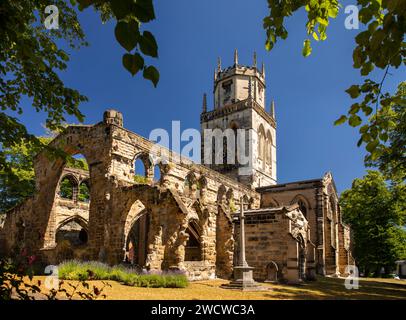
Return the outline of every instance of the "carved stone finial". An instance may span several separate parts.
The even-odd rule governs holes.
[[[250,75],[249,79],[248,88],[248,96],[250,100],[252,97],[252,80]]]
[[[206,93],[204,93],[203,98],[203,113],[207,112],[207,97]]]
[[[234,65],[238,65],[238,51],[239,50],[235,49],[234,54]]]
[[[257,65],[257,55],[255,51],[254,50],[253,61],[253,67],[255,67],[256,69]]]
[[[274,100],[272,100],[271,105],[270,111],[271,117],[275,119],[275,104]]]

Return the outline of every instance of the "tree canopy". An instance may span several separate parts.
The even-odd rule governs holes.
[[[360,126],[358,146],[365,144],[367,153],[366,163],[380,163],[388,158],[390,152],[390,162],[396,162],[405,155],[398,152],[391,152],[392,143],[387,144],[390,133],[393,129],[392,117],[384,116],[392,106],[406,107],[406,100],[399,90],[395,93],[382,92],[383,84],[389,73],[405,65],[406,46],[404,40],[404,35],[406,31],[406,2],[398,0],[357,0],[359,12],[357,17],[363,26],[355,38],[353,54],[353,67],[360,70],[360,74],[364,79],[364,83],[351,85],[346,91],[352,99],[362,98],[357,102],[353,103],[346,114],[335,121],[336,126],[346,122],[353,127]],[[268,0],[269,15],[264,18],[263,25],[266,32],[266,50],[272,50],[278,40],[287,38],[286,19],[296,13],[301,9],[305,9],[307,13],[306,29],[308,36],[304,41],[302,54],[306,57],[312,53],[311,41],[322,41],[327,39],[327,30],[331,20],[336,18],[343,6],[339,0],[297,0],[293,1],[275,0]],[[377,82],[367,77],[375,68],[382,69],[382,79]],[[399,167],[389,165],[385,169],[391,175],[398,175],[398,172],[392,173],[392,168],[398,171]]]
[[[37,145],[28,140],[24,140],[19,143],[9,148],[3,150],[9,164],[12,168],[12,173],[8,172],[3,169],[0,169],[0,214],[3,213],[16,205],[26,198],[33,195],[35,191],[35,186],[34,159],[36,154],[43,149],[38,149]],[[88,170],[88,164],[84,158],[80,158],[68,157],[66,160],[66,167],[75,168],[84,170]],[[46,145],[51,141],[51,137],[36,137],[42,144]],[[81,186],[84,196],[87,186]],[[80,198],[81,201],[85,201],[85,198]]]
[[[352,188],[346,191],[341,195],[340,204],[342,209],[343,221],[350,224],[354,243],[353,253],[357,264],[368,276],[371,272],[378,276],[383,266],[386,272],[390,271],[397,259],[406,259],[406,231],[403,227],[406,223],[406,187],[404,184],[388,185],[385,181],[384,175],[377,171],[368,171],[367,175],[360,179],[355,179],[352,185]]]
[[[18,148],[23,144],[29,144],[33,148],[39,149],[45,146],[41,140],[29,133],[24,125],[17,118],[24,111],[20,101],[23,96],[28,97],[34,109],[38,112],[43,111],[46,115],[46,127],[52,130],[62,130],[66,115],[74,116],[81,122],[85,119],[78,106],[88,99],[75,89],[67,87],[59,77],[59,72],[66,69],[69,61],[69,53],[63,48],[77,49],[87,45],[83,31],[79,22],[77,9],[82,10],[92,6],[99,13],[102,21],[116,19],[115,37],[126,51],[122,58],[123,65],[133,76],[142,69],[144,78],[151,80],[155,87],[159,80],[159,74],[155,67],[144,63],[144,56],[158,57],[157,45],[153,35],[147,30],[141,31],[141,25],[155,19],[152,0],[93,0],[81,0],[75,1],[53,0],[50,4],[48,0],[24,0],[18,1],[6,0],[0,2],[0,150],[0,170],[3,176],[10,175],[4,180],[10,183],[18,182],[18,178],[14,173],[13,163],[6,151]],[[48,15],[45,9],[51,4],[58,8],[58,29],[46,30],[45,19]],[[49,148],[50,152],[55,151]]]

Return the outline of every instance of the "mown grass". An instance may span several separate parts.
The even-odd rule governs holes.
[[[89,280],[110,280],[117,281],[123,284],[136,287],[159,288],[184,288],[188,286],[188,282],[187,277],[183,274],[170,273],[152,274],[154,273],[140,274],[133,269],[127,268],[123,266],[115,266],[111,267],[102,263],[93,261],[87,262],[82,262],[74,260],[70,260],[60,264],[58,270],[60,279],[69,280],[78,280],[82,281]]]

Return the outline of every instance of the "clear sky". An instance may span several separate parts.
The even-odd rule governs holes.
[[[304,59],[301,54],[302,44],[305,37],[305,12],[301,13],[288,20],[289,38],[278,42],[271,53],[264,50],[265,33],[262,27],[262,19],[267,15],[267,1],[219,0],[194,1],[188,0],[156,0],[155,5],[157,19],[145,27],[154,33],[159,46],[159,59],[147,60],[158,67],[161,77],[158,88],[154,88],[151,83],[138,75],[133,78],[121,65],[121,57],[124,51],[114,38],[114,22],[102,25],[98,16],[91,8],[78,14],[90,46],[71,53],[68,70],[60,75],[67,85],[77,89],[89,98],[89,102],[82,105],[81,109],[86,116],[85,123],[91,124],[101,121],[104,109],[115,108],[123,113],[125,127],[148,138],[151,129],[160,128],[171,129],[171,120],[181,120],[181,129],[200,127],[199,121],[203,93],[207,91],[209,110],[212,106],[213,73],[218,55],[222,58],[222,66],[226,67],[232,64],[234,48],[238,48],[240,64],[251,64],[253,51],[257,52],[259,66],[264,61],[266,70],[266,95],[268,108],[271,99],[275,99],[277,122],[277,157],[278,183],[322,177],[327,170],[332,172],[340,192],[350,187],[353,179],[366,173],[363,162],[364,149],[355,147],[359,137],[358,130],[345,125],[334,127],[332,122],[347,111],[352,102],[348,95],[344,92],[351,84],[360,83],[359,71],[352,68],[352,51],[357,30],[347,30],[344,26],[344,9],[328,30],[328,39],[320,43],[314,43],[312,56]],[[28,100],[23,100],[26,111],[21,119],[35,134],[43,134],[43,116],[30,109]],[[385,88],[394,91],[402,76],[398,71],[386,79]],[[371,75],[374,80],[380,80],[383,74],[381,69]],[[347,0],[345,4],[356,4]]]

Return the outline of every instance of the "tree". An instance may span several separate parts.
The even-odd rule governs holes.
[[[35,143],[31,143],[31,141],[23,140],[18,144],[3,150],[3,152],[12,170],[11,172],[0,169],[0,214],[3,213],[16,205],[26,198],[33,195],[35,191],[34,168],[34,156],[42,150]],[[68,157],[67,160],[66,166],[72,168],[76,168],[84,170],[88,170],[88,164],[84,158],[78,158]],[[51,141],[51,137],[35,137],[45,146]]]
[[[396,181],[404,181],[406,177],[406,108],[400,104],[393,103],[382,108],[378,114],[375,121],[383,121],[389,124],[389,125],[382,134],[387,141],[387,144],[383,144],[378,146],[379,155],[375,158],[367,157],[367,166],[376,166],[390,179]],[[398,88],[398,95],[402,97],[402,99],[406,99],[406,82],[402,82]]]
[[[46,147],[51,154],[57,152],[60,157],[65,155],[43,144],[41,140],[29,133],[26,128],[18,119],[18,115],[23,114],[23,108],[20,104],[22,96],[29,97],[36,111],[43,111],[47,114],[46,127],[52,130],[60,130],[63,126],[66,114],[74,116],[81,122],[85,119],[79,108],[80,104],[88,99],[73,88],[66,87],[57,72],[66,69],[69,58],[68,52],[62,48],[64,43],[71,49],[77,49],[87,44],[77,16],[76,6],[81,10],[91,7],[98,11],[103,22],[116,18],[115,38],[127,52],[122,57],[123,66],[133,75],[142,70],[144,78],[149,79],[156,86],[159,80],[159,74],[155,67],[146,65],[144,61],[144,56],[157,57],[158,53],[154,36],[147,30],[141,32],[141,23],[147,23],[155,18],[152,0],[80,0],[76,1],[50,0],[5,0],[0,2],[0,159],[0,169],[3,181],[16,185],[12,188],[20,189],[18,176],[14,174],[13,163],[5,152],[23,144],[28,144],[33,148],[40,149]],[[45,26],[45,19],[49,18],[46,8],[51,4],[57,7],[59,28],[48,30]],[[27,181],[23,176],[23,184]]]
[[[343,192],[340,201],[344,222],[348,223],[351,227],[354,243],[354,256],[358,267],[368,275],[372,272],[376,275],[380,274],[381,267],[385,268],[386,274],[390,271],[397,259],[402,259],[406,258],[406,231],[402,228],[406,222],[406,187],[404,184],[388,185],[385,181],[384,176],[378,171],[370,171],[361,179],[356,179],[353,181],[352,188]]]
[[[384,151],[391,153],[391,162],[396,160],[403,155],[390,151],[392,144],[387,145],[388,133],[393,129],[390,117],[380,117],[390,105],[396,105],[405,108],[406,104],[405,96],[398,92],[394,94],[382,92],[382,86],[390,70],[404,66],[406,49],[404,38],[406,30],[406,2],[398,0],[358,0],[359,13],[357,17],[364,26],[355,38],[356,43],[353,53],[353,67],[359,69],[362,76],[367,77],[376,67],[383,70],[382,79],[379,83],[365,77],[364,83],[360,85],[353,85],[345,91],[354,99],[361,98],[363,99],[351,105],[347,115],[343,115],[335,121],[335,125],[347,123],[354,128],[366,123],[358,129],[361,136],[358,142],[358,146],[365,144],[368,155],[365,160],[373,162],[385,158]],[[327,30],[330,20],[336,18],[342,5],[339,0],[297,0],[293,1],[277,0],[268,0],[269,15],[264,18],[263,25],[267,35],[265,47],[271,51],[278,39],[286,39],[289,33],[285,27],[285,19],[302,9],[306,9],[308,20],[306,26],[308,38],[304,40],[302,55],[306,57],[312,53],[311,40],[322,41],[327,38]],[[387,165],[386,169],[390,171],[392,167]],[[375,110],[375,116],[370,116]]]

